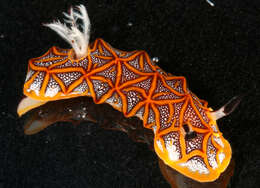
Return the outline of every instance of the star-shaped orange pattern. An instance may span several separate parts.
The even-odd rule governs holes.
[[[45,101],[57,100],[81,96],[91,96],[96,104],[107,103],[123,113],[127,117],[136,116],[143,120],[144,127],[151,129],[155,132],[154,141],[155,151],[164,162],[187,176],[199,181],[213,181],[223,172],[229,163],[231,156],[231,149],[229,144],[223,137],[217,127],[216,122],[212,120],[209,113],[211,109],[207,107],[207,102],[199,99],[186,87],[186,78],[174,76],[165,72],[153,62],[145,51],[137,51],[127,52],[116,49],[112,47],[101,39],[97,39],[94,43],[90,45],[86,56],[80,59],[74,59],[74,55],[73,50],[66,50],[53,47],[41,57],[30,59],[28,67],[28,71],[24,87],[24,94],[34,99]]]

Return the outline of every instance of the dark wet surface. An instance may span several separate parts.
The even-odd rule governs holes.
[[[182,75],[186,77],[190,88],[199,98],[206,99],[212,108],[217,109],[227,102],[233,96],[249,92],[235,111],[227,117],[218,121],[219,126],[225,137],[230,141],[236,166],[229,188],[257,187],[259,177],[260,159],[260,149],[258,139],[260,135],[259,116],[259,83],[260,41],[260,2],[256,0],[252,1],[239,0],[215,1],[216,6],[212,7],[203,0],[167,0],[160,3],[146,0],[134,1],[111,0],[103,1],[70,1],[43,1],[37,0],[15,1],[0,1],[1,10],[0,15],[0,93],[1,97],[0,110],[0,188],[37,187],[79,187],[98,188],[117,187],[123,188],[146,187],[169,187],[160,172],[156,156],[145,144],[135,143],[122,132],[104,130],[92,123],[83,123],[76,127],[69,123],[58,123],[35,135],[29,136],[24,135],[22,130],[23,122],[16,116],[16,108],[19,101],[22,97],[22,88],[25,77],[28,59],[42,55],[53,45],[65,48],[69,46],[52,31],[42,26],[41,23],[49,22],[57,18],[62,18],[61,12],[67,10],[70,6],[82,3],[87,6],[92,25],[91,34],[91,42],[99,36],[116,48],[124,50],[145,49],[151,57],[158,57],[161,68],[176,75]]]

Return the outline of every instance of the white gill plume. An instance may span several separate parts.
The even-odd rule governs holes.
[[[43,25],[46,26],[50,28],[56,32],[66,41],[70,44],[74,51],[77,59],[84,57],[87,53],[90,35],[90,22],[86,9],[83,5],[78,5],[80,6],[76,6],[76,9],[71,8],[68,14],[67,13],[63,13],[66,18],[64,21],[66,23],[61,23],[59,20],[52,23],[46,24]]]

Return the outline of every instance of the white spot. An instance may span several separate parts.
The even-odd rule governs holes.
[[[157,128],[156,126],[152,126],[152,128],[155,135]]]
[[[132,22],[128,22],[127,25],[128,27],[132,27],[133,25],[133,23]]]
[[[218,131],[217,127],[215,126],[217,125],[212,124],[211,127],[213,130],[213,131],[217,133]]]
[[[218,166],[216,161],[215,158],[211,157],[209,158],[209,162],[213,169],[217,168]]]
[[[157,145],[162,152],[163,152],[163,147],[160,140],[158,140],[156,141]]]
[[[37,96],[39,96],[40,84],[39,82],[33,82],[30,87],[31,88],[27,89],[28,94],[32,89],[34,91]]]
[[[136,115],[139,119],[143,120],[144,107],[142,107],[136,112],[135,117]],[[156,132],[156,126],[152,126],[154,127],[153,130],[155,129]]]
[[[225,155],[222,151],[220,154],[219,152],[218,159],[219,157],[219,162],[222,163],[225,158]]]
[[[152,60],[154,63],[158,63],[159,62],[159,58],[157,57],[153,57]]]
[[[208,0],[206,0],[208,4],[212,5],[210,6],[215,6],[215,5],[212,1]]]
[[[221,139],[214,136],[213,137],[214,141],[218,144],[223,148],[224,148],[224,145]]]
[[[30,69],[27,73],[26,77],[25,82],[27,82],[35,72],[36,71],[31,70]]]
[[[106,104],[107,103],[117,108],[121,109],[122,107],[122,103],[121,99],[117,94],[113,94],[113,96],[112,96],[106,100]]]
[[[81,115],[83,119],[85,119],[87,114],[86,113],[82,113],[82,115]]]
[[[58,93],[59,89],[59,87],[48,87],[45,93],[45,97],[53,97]]]
[[[172,144],[172,142],[168,141],[166,143],[166,148],[168,152],[169,157],[172,161],[176,161],[180,159],[180,154],[177,149],[175,145]]]
[[[189,146],[193,148],[194,147],[196,146],[191,142],[189,142]]]
[[[199,171],[198,172],[201,174],[208,174],[209,172],[209,171],[203,163],[201,159],[193,157],[195,158],[191,159],[185,163],[180,163],[180,166],[186,167],[193,172]]]
[[[207,155],[208,161],[210,165],[213,169],[217,168],[218,166],[216,159],[216,152],[217,152],[215,148],[212,144],[211,142],[211,138],[208,139],[207,150]]]

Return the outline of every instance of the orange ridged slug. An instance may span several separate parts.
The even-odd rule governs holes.
[[[154,149],[161,160],[166,164],[181,173],[197,181],[208,182],[216,180],[227,167],[230,161],[232,153],[230,145],[219,130],[215,121],[231,112],[238,103],[236,98],[215,112],[207,106],[207,102],[200,99],[187,88],[186,78],[178,76],[172,76],[161,69],[153,62],[145,51],[135,51],[127,52],[116,49],[102,39],[97,39],[89,45],[89,34],[90,22],[85,7],[81,4],[76,12],[72,8],[70,14],[65,14],[69,27],[58,22],[46,25],[55,31],[71,45],[73,49],[64,49],[53,47],[40,57],[30,59],[23,91],[26,96],[19,104],[17,111],[20,116],[32,109],[51,101],[58,100],[63,100],[74,97],[85,96],[91,97],[96,104],[107,103],[117,110],[123,113],[126,118],[135,116],[142,120],[145,128],[154,130]],[[45,127],[36,126],[25,129],[26,134],[34,134]],[[82,19],[82,24],[78,25],[77,20]]]

